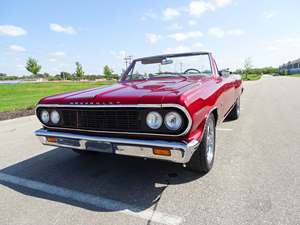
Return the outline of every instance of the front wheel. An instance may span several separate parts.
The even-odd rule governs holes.
[[[230,113],[228,114],[227,119],[230,120],[237,120],[239,118],[240,114],[240,99],[239,97],[236,101],[234,106]]]
[[[194,153],[191,159],[186,165],[187,169],[194,171],[198,173],[208,173],[211,169],[213,165],[214,161],[215,151],[215,140],[216,136],[215,127],[215,119],[213,114],[210,114],[208,118],[207,119],[204,132],[203,137],[200,144],[198,148]]]

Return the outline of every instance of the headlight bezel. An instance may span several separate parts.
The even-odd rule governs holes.
[[[183,123],[183,119],[182,116],[177,112],[175,111],[171,111],[167,113],[164,118],[164,124],[168,130],[172,131],[176,131],[180,129],[182,127]],[[169,125],[167,119],[168,121],[169,117],[172,117],[170,116],[176,117],[177,120],[180,121],[178,125],[176,126],[178,127],[173,128]]]
[[[45,124],[49,124],[50,120],[50,114],[48,110],[44,109],[40,112],[40,118],[41,122]],[[47,121],[43,120],[43,113],[45,115],[46,113],[47,117],[47,120],[45,120]]]
[[[163,124],[163,118],[161,114],[162,113],[160,113],[157,111],[152,111],[148,112],[146,116],[146,120],[145,122],[148,127],[149,128],[153,130],[157,130],[160,129]],[[157,125],[153,127],[149,125],[148,120],[150,116],[156,116],[159,120]]]
[[[56,110],[51,110],[50,115],[50,120],[53,125],[58,125],[60,123],[61,119],[60,113]],[[54,115],[59,116],[55,118]]]
[[[43,125],[47,127],[61,127],[64,122],[63,123],[63,118],[60,110],[56,108],[50,108],[44,107],[36,110],[36,114],[38,118]],[[49,113],[48,114],[48,121],[42,119],[42,114],[45,112]],[[59,120],[55,120],[54,117],[59,117]],[[56,114],[57,112],[57,116]]]
[[[163,134],[176,135],[182,133],[187,127],[189,123],[188,117],[187,117],[185,113],[180,110],[176,109],[177,108],[169,107],[171,108],[159,109],[148,109],[143,112],[142,123],[142,130],[143,128],[145,132],[150,133],[156,134],[160,134],[165,135]],[[151,112],[156,112],[160,114],[162,118],[163,121],[161,125],[158,129],[154,129],[150,128],[147,124],[147,115]],[[178,129],[171,129],[167,126],[165,120],[166,120],[166,116],[170,113],[173,113],[181,117],[181,123]]]

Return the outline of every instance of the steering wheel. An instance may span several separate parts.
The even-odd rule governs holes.
[[[199,75],[200,74],[202,73],[197,69],[191,68],[186,70],[185,69],[184,74],[190,73],[188,72],[192,71],[196,71]]]

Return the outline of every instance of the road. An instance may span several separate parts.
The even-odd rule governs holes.
[[[245,91],[241,99],[242,107],[240,120],[223,123],[217,130],[217,150],[214,168],[209,174],[200,176],[185,170],[180,165],[159,161],[104,155],[94,155],[83,158],[68,150],[50,147],[41,146],[32,132],[41,126],[33,116],[0,122],[0,225],[13,224],[17,225],[38,224],[73,224],[103,224],[107,225],[126,224],[130,225],[137,224],[151,225],[156,224],[252,224],[288,224],[295,225],[300,224],[300,78],[266,77],[259,81],[245,83]]]

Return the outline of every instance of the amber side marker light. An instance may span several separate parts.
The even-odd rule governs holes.
[[[57,138],[55,137],[47,137],[47,142],[54,143],[56,143],[57,142]]]
[[[171,156],[171,149],[161,148],[153,148],[153,154],[158,155],[167,156]]]

